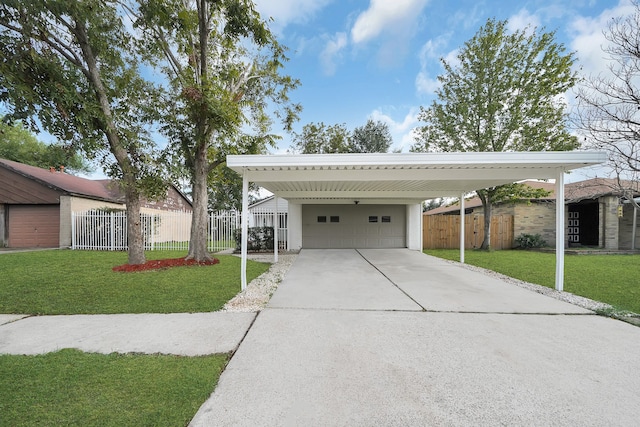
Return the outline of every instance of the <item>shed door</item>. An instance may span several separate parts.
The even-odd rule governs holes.
[[[9,205],[7,218],[8,238],[8,246],[14,248],[59,247],[60,219],[60,209],[59,205]]]
[[[303,248],[402,248],[406,247],[406,207],[402,205],[302,205],[303,231]]]

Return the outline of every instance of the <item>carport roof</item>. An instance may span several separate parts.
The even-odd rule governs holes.
[[[246,174],[248,180],[289,201],[301,203],[387,203],[409,204],[436,197],[454,196],[480,189],[527,179],[554,179],[561,172],[604,163],[607,157],[605,152],[575,151],[571,152],[501,152],[425,153],[318,154],[296,155],[227,155],[227,166],[241,174]]]

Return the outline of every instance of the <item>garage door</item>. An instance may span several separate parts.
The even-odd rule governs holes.
[[[406,207],[402,205],[302,205],[303,231],[303,248],[402,248],[406,247]]]
[[[59,247],[59,229],[60,214],[59,205],[9,205],[7,219],[8,239],[9,247],[16,248]]]

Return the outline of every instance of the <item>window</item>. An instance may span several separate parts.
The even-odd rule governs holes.
[[[391,221],[391,217],[389,216],[382,216],[381,218],[381,222],[384,223],[390,223]]]
[[[371,223],[377,223],[378,221],[378,217],[376,216],[369,216],[368,222]]]
[[[340,221],[339,216],[331,216],[330,218],[330,222],[333,223],[339,223]]]
[[[327,221],[327,220],[326,216],[318,216],[317,218],[317,222],[320,223],[326,223]]]

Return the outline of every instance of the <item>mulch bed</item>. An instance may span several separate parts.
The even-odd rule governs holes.
[[[217,264],[221,261],[215,257],[212,261],[198,262],[192,259],[188,260],[184,258],[176,258],[172,259],[150,260],[143,264],[132,265],[128,264],[113,267],[112,271],[123,272],[135,272],[153,270],[164,269],[173,267],[188,266],[195,266],[193,265],[204,266]]]

